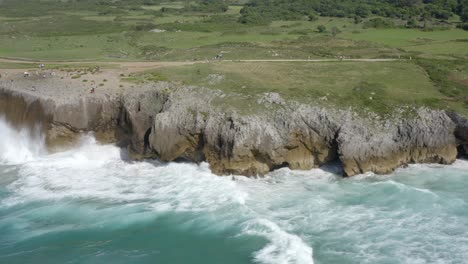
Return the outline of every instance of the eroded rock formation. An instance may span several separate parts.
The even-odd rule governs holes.
[[[81,132],[94,131],[101,141],[118,143],[128,148],[135,158],[158,158],[164,161],[187,160],[195,162],[207,161],[215,174],[262,175],[281,167],[288,167],[292,169],[310,169],[338,159],[342,162],[345,174],[350,176],[370,171],[381,174],[389,173],[400,166],[411,163],[432,163],[451,164],[459,154],[466,153],[468,144],[468,121],[458,114],[426,109],[418,109],[413,116],[399,116],[385,120],[378,120],[360,117],[351,111],[343,111],[291,102],[285,103],[271,110],[243,116],[235,111],[222,111],[211,102],[223,96],[222,92],[193,87],[177,87],[169,83],[147,85],[131,90],[109,90],[104,93],[90,94],[85,91],[74,91],[64,97],[53,87],[59,87],[56,83],[42,84],[40,92],[24,89],[25,84],[0,82],[0,113],[6,114],[8,119],[17,124],[30,125],[40,123],[46,132],[49,145],[60,145],[73,139]],[[259,102],[267,106],[277,101],[264,101]]]

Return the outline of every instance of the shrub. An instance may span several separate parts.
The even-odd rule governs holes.
[[[152,23],[148,23],[144,24],[140,24],[135,26],[135,30],[138,31],[148,31],[152,29],[156,28],[156,25]]]
[[[418,26],[418,25],[415,19],[409,19],[406,24],[406,27],[409,28],[417,28]]]
[[[322,33],[326,31],[326,27],[323,25],[318,25],[317,27],[317,31],[320,33]]]

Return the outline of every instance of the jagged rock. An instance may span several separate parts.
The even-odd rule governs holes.
[[[452,120],[455,124],[456,126],[455,135],[457,139],[459,147],[459,152],[460,156],[468,156],[468,119],[465,118],[458,114],[454,112],[450,111],[451,112],[447,112],[447,114]]]
[[[259,104],[263,104],[267,103],[270,104],[285,105],[286,103],[284,99],[277,93],[266,93],[256,102]]]
[[[454,113],[419,108],[414,116],[401,117],[399,111],[395,117],[382,120],[373,117],[363,118],[350,111],[342,111],[291,102],[287,103],[273,96],[273,100],[262,102],[268,104],[280,102],[283,106],[273,111],[267,111],[245,116],[231,110],[220,110],[213,101],[221,99],[226,100],[225,94],[219,91],[194,87],[176,87],[169,83],[150,84],[129,90],[110,89],[100,94],[89,94],[88,90],[70,89],[65,96],[60,89],[60,81],[45,81],[36,85],[36,91],[21,88],[31,86],[27,83],[12,83],[0,81],[0,113],[6,114],[7,118],[20,125],[41,123],[50,142],[61,144],[72,141],[80,132],[95,131],[100,140],[107,142],[119,142],[133,153],[136,158],[158,158],[164,161],[187,160],[196,162],[207,161],[216,174],[262,175],[281,167],[289,167],[293,169],[310,169],[338,159],[343,163],[345,174],[349,176],[370,171],[377,173],[388,173],[401,166],[411,163],[433,163],[450,164],[456,159],[458,145],[466,150],[468,139],[467,120]]]
[[[119,100],[120,96],[116,93],[110,94],[91,94],[86,90],[70,89],[68,93],[64,94],[61,90],[60,81],[51,79],[39,83],[35,83],[36,90],[23,89],[20,87],[30,87],[31,83],[27,80],[14,82],[4,81],[0,82],[0,112],[6,115],[8,119],[18,126],[34,127],[39,125],[44,131],[46,135],[47,145],[52,146],[62,145],[74,141],[77,133],[86,132],[96,132],[96,137],[103,142],[116,142],[116,137],[114,131],[117,126],[117,120],[119,112]]]
[[[344,122],[339,134],[338,141],[338,146],[345,173],[350,176],[370,171],[380,174],[386,174],[403,165],[411,163],[434,163],[449,164],[455,161],[457,154],[455,138],[454,134],[455,126],[451,120],[444,112],[424,109],[420,109],[417,113],[417,116],[406,120],[402,120],[397,124],[392,124],[390,120],[378,125],[374,124],[364,123],[363,119]]]
[[[137,90],[127,91],[124,93],[120,100],[120,109],[119,126],[125,136],[121,136],[121,139],[125,138],[128,145],[133,153],[137,153],[143,155],[143,157],[148,150],[149,144],[149,139],[155,117],[162,111],[165,103],[168,100],[169,92],[172,88],[169,83],[162,83],[155,89],[151,86],[144,86]]]

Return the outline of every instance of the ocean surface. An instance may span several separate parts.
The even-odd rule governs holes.
[[[430,165],[414,165],[387,176],[363,175],[351,178],[338,177],[339,168],[333,166],[307,171],[278,170],[263,178],[219,177],[211,174],[207,164],[161,163],[156,161],[130,162],[119,148],[109,145],[98,145],[92,136],[85,136],[75,149],[49,155],[45,150],[42,137],[38,133],[14,130],[1,118],[0,123],[0,263],[161,263],[165,264],[294,263],[412,263],[468,263],[468,161],[459,160],[452,166]]]

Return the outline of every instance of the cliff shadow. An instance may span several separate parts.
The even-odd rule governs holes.
[[[322,170],[326,172],[334,174],[344,178],[346,177],[345,175],[344,168],[342,163],[339,159],[335,159],[337,160],[330,161],[319,167]]]

